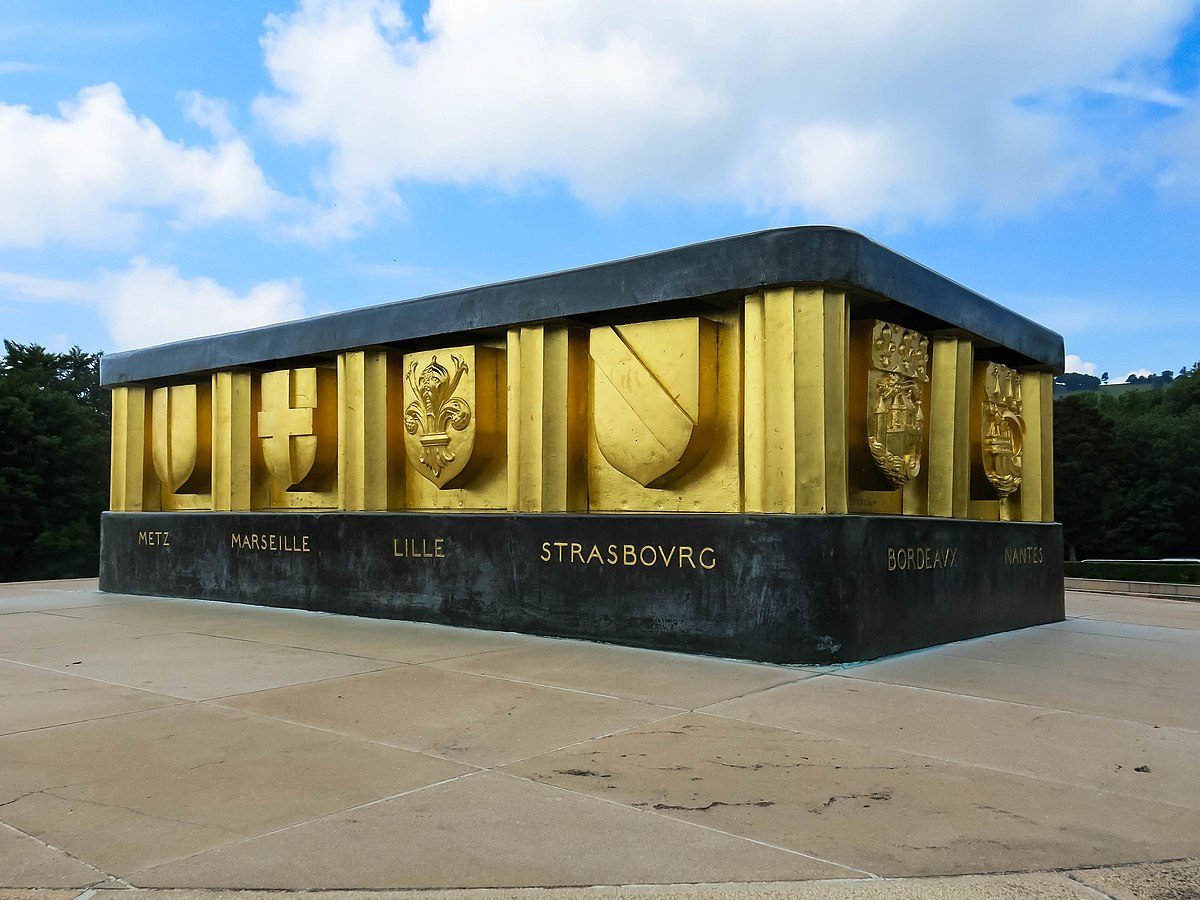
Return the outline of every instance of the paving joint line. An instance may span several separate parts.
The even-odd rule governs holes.
[[[47,849],[65,856],[103,876],[104,877],[90,886],[110,881],[119,883],[132,887],[123,879],[88,861],[62,848],[48,842],[5,821],[0,820],[0,827],[27,838]]]
[[[444,779],[390,795],[377,798],[349,807],[332,811],[258,834],[249,836],[182,856],[160,861],[151,866],[147,866],[130,873],[130,879],[139,872],[145,871],[169,864],[181,862],[206,853],[226,850],[230,848],[275,835],[329,818],[357,811],[477,775],[483,770],[476,770],[463,773]],[[125,881],[132,888],[137,888],[133,882]]]

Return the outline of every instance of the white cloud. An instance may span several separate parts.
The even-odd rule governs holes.
[[[1097,365],[1093,362],[1083,360],[1079,355],[1071,354],[1067,354],[1065,358],[1065,371],[1069,373],[1075,373],[1089,375],[1096,375]]]
[[[1129,372],[1120,380],[1120,384],[1128,381],[1130,377],[1134,376],[1145,377],[1157,374],[1143,367]]]
[[[0,272],[0,298],[32,303],[67,301],[93,308],[104,322],[112,340],[112,348],[120,350],[255,327],[301,317],[306,314],[304,293],[298,280],[274,280],[257,283],[242,295],[207,277],[184,277],[175,266],[155,265],[138,256],[125,271],[102,273],[93,280],[63,280],[10,272]]]
[[[153,265],[143,258],[136,258],[128,270],[101,279],[99,292],[100,310],[118,350],[260,326],[299,317],[304,314],[304,297],[299,283],[293,280],[264,282],[254,285],[245,295],[239,295],[208,277],[184,278],[176,267]]]
[[[198,147],[167,139],[153,121],[133,114],[116,84],[106,84],[82,89],[76,101],[60,104],[58,115],[36,115],[28,107],[0,103],[0,245],[37,246],[49,240],[105,244],[129,239],[136,233],[148,209],[168,210],[177,225],[199,225],[230,218],[261,220],[286,201],[269,187],[247,144],[222,125],[218,107],[193,98],[191,109],[192,119],[214,129],[217,140],[213,147]]]
[[[1096,179],[1109,148],[1086,140],[1064,105],[1048,101],[1083,89],[1170,101],[1174,96],[1142,75],[1164,56],[1193,5],[1185,0],[1064,0],[1058,3],[1003,0],[963,4],[923,0],[706,0],[526,0],[433,0],[419,36],[395,0],[303,0],[295,14],[269,17],[263,47],[276,92],[258,99],[257,110],[284,140],[327,143],[332,155],[319,185],[339,206],[314,230],[338,236],[397,200],[396,187],[409,180],[516,188],[533,179],[561,179],[582,199],[603,206],[654,195],[741,203],[749,208],[855,223],[941,217],[965,206],[991,213],[1011,213]]]
[[[0,60],[0,75],[27,73],[46,71],[47,67],[43,65],[12,60]]]

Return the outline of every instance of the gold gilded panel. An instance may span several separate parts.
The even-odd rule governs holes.
[[[404,508],[405,444],[401,401],[403,397],[403,377],[400,354],[382,350],[360,350],[341,353],[338,359],[338,472],[339,508],[346,510],[366,510],[379,511]]]
[[[154,469],[151,448],[152,423],[149,397],[144,386],[119,386],[112,390],[112,403],[110,475],[110,510],[115,511],[154,511],[160,508],[161,494]]]
[[[262,451],[262,442],[256,439],[255,419],[261,404],[261,391],[257,378],[248,371],[224,371],[213,374],[212,381],[213,431],[213,509],[236,511],[267,508],[269,504],[269,489]]]
[[[269,484],[269,505],[273,508],[327,508],[337,506],[337,378],[333,368],[308,367],[264,372],[260,380],[260,408],[257,418],[257,436],[261,441],[262,455]]]
[[[1021,516],[1024,521],[1052,522],[1054,518],[1053,489],[1053,376],[1050,372],[1028,371],[1022,373],[1022,402],[1026,433],[1022,451]]]
[[[589,509],[600,511],[698,511],[727,512],[741,510],[740,479],[741,332],[739,311],[733,310],[704,318],[677,319],[592,329],[589,337],[588,484]]]
[[[407,507],[416,509],[504,509],[507,503],[506,426],[504,403],[506,369],[502,350],[481,344],[404,354],[403,415],[407,469],[405,484]]]
[[[692,318],[591,329],[590,336],[592,423],[599,451],[612,467],[646,488],[663,488],[691,470],[707,454],[715,427],[716,405],[716,324],[706,319]]]
[[[562,325],[533,325],[510,329],[507,336],[508,452],[508,509],[526,512],[580,511],[587,509],[587,480],[588,332],[581,328]]]
[[[955,335],[935,335],[933,339],[929,448],[927,469],[928,497],[928,516],[967,518],[969,512],[970,497],[972,397],[973,345],[969,339]]]
[[[155,470],[162,488],[162,505],[164,509],[212,509],[212,423],[211,380],[200,383],[155,388],[152,395],[152,456]]]
[[[807,513],[845,513],[848,509],[848,467],[847,424],[849,392],[848,350],[849,336],[848,302],[844,292],[813,288],[784,287],[749,295],[745,299],[745,405],[744,428],[745,460],[745,509],[750,512]]]

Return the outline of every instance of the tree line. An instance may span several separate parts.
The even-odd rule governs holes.
[[[1056,517],[1063,525],[1068,558],[1146,558],[1200,556],[1200,366],[1182,370],[1160,388],[1119,394],[1078,393],[1055,400],[1055,471]],[[94,576],[98,567],[100,512],[107,507],[110,427],[109,397],[99,384],[99,355],[76,348],[57,354],[37,345],[4,341],[4,355],[0,362],[0,581]]]
[[[1078,393],[1055,400],[1054,440],[1056,518],[1063,523],[1067,558],[1116,558],[1145,559],[1200,556],[1200,368],[1199,364],[1186,368],[1158,389],[1125,392],[1114,396],[1101,393]]]

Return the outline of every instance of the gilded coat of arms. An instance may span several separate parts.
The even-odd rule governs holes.
[[[262,440],[263,457],[274,494],[281,495],[291,492],[308,492],[326,489],[337,472],[337,393],[336,374],[332,369],[308,367],[267,372],[261,375],[261,407],[257,419],[257,434]]]
[[[167,493],[201,493],[210,490],[211,478],[211,391],[209,383],[158,387],[152,393],[152,455],[155,472]]]
[[[459,355],[451,355],[452,372],[439,362],[436,355],[418,372],[418,360],[410,361],[406,376],[407,385],[415,398],[404,410],[404,422],[406,433],[415,437],[418,445],[417,462],[432,474],[432,480],[439,485],[452,476],[441,477],[457,459],[451,431],[463,432],[472,422],[471,406],[466,400],[454,395],[461,380],[471,369]]]
[[[876,322],[872,331],[870,352],[871,368],[868,375],[867,446],[873,460],[894,488],[901,488],[920,471],[925,426],[924,385],[928,380],[929,339],[917,332],[885,322]]]
[[[695,467],[709,450],[716,416],[717,324],[707,319],[689,318],[591,329],[590,338],[590,385],[594,434],[600,453],[611,466],[644,487],[665,487]]]
[[[1025,429],[1021,391],[1021,376],[1016,370],[997,363],[988,363],[983,371],[984,391],[981,440],[983,469],[988,481],[1003,500],[1020,488],[1022,469],[1022,453]]]
[[[403,362],[405,377],[405,402],[403,420],[407,458],[413,469],[439,489],[467,487],[474,477],[485,469],[499,448],[504,446],[503,411],[503,355],[494,348],[480,344],[404,355]]]

